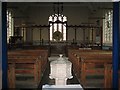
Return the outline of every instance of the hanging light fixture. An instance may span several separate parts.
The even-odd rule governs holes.
[[[51,19],[49,22],[50,27],[53,27],[51,29],[53,30],[51,32],[52,36],[51,34],[52,38],[51,40],[61,41],[65,38],[63,38],[63,33],[65,33],[63,26],[64,27],[65,27],[67,22],[65,19],[65,17],[66,16],[62,15],[63,11],[63,3],[59,2],[55,3],[53,3],[53,12],[54,14],[50,17]]]
[[[55,2],[53,6],[54,14],[57,18],[58,19],[54,22],[57,23],[63,23],[63,22],[59,20],[59,16],[62,15],[63,9],[63,3],[57,2],[56,4]]]

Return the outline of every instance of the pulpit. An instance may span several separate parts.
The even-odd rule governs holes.
[[[55,79],[55,85],[66,85],[67,78],[68,79],[74,78],[73,77],[71,72],[72,64],[69,60],[68,62],[68,58],[64,57],[64,59],[62,54],[60,54],[60,57],[55,60],[51,61],[50,64],[50,73],[49,78],[51,79]]]

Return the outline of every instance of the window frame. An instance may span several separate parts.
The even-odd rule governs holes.
[[[13,36],[13,28],[14,26],[13,23],[14,25],[13,21],[14,23],[12,16],[12,12],[8,10],[7,11],[7,43],[9,43],[10,36]]]
[[[67,17],[61,14],[57,15],[59,14],[54,14],[50,16],[49,15],[49,19],[50,33],[49,31],[50,35],[50,38],[49,36],[50,40],[51,41],[55,41],[53,38],[53,33],[56,31],[60,31],[63,35],[62,39],[59,41],[66,41],[67,38],[66,35],[67,37],[66,33],[67,27],[66,29],[67,23]]]
[[[113,10],[108,10],[106,11],[105,11],[104,15],[105,19],[103,21],[103,44],[107,44],[112,45],[112,36],[113,22]]]

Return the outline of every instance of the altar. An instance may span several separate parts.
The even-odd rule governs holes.
[[[50,64],[50,71],[49,78],[51,79],[55,79],[55,85],[66,85],[67,81],[66,83],[67,79],[69,79],[73,78],[71,71],[72,65],[72,64],[70,61],[69,62],[67,57],[63,57],[62,53],[61,55],[60,53],[60,57],[55,57],[49,58]]]

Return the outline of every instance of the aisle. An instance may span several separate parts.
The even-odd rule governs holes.
[[[39,87],[40,88],[42,89],[42,85],[49,84],[50,85],[54,85],[55,84],[55,80],[54,79],[50,79],[49,77],[50,69],[50,63],[48,63],[47,67],[44,73],[41,81]],[[73,72],[72,70],[73,79],[72,77],[72,79],[68,79],[67,82],[67,84],[79,84],[79,82]]]

